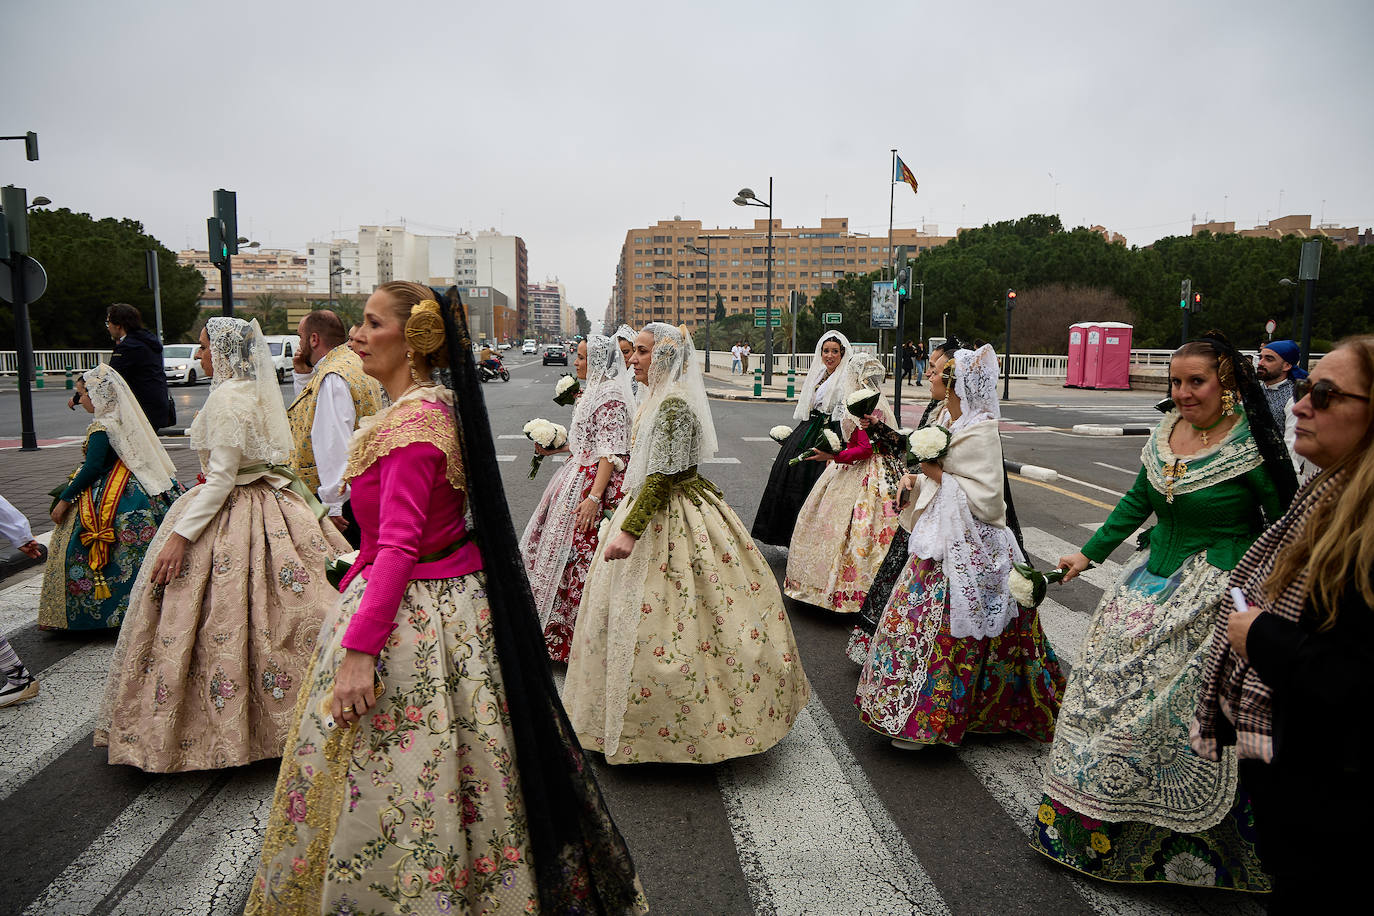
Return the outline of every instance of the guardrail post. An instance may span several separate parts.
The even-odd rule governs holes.
[[[755,377],[754,379],[753,396],[758,397],[762,396],[762,366],[755,368],[754,373]]]
[[[72,368],[68,366],[65,371],[65,388],[68,390],[74,390],[74,373]]]
[[[40,360],[35,359],[35,387],[42,390],[45,386],[45,371]]]
[[[787,377],[786,396],[789,400],[795,397],[795,372],[790,366]]]

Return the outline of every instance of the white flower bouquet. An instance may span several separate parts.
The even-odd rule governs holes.
[[[823,429],[820,434],[814,446],[801,454],[789,460],[789,466],[794,466],[807,459],[817,454],[823,453],[833,455],[838,453],[843,446],[839,436],[831,429]]]
[[[575,401],[580,389],[580,382],[576,377],[570,374],[565,374],[560,377],[555,387],[554,402],[562,406],[571,406]]]
[[[1048,584],[1060,582],[1067,571],[1061,568],[1045,573],[1039,571],[1029,564],[1013,561],[1012,570],[1009,575],[1008,584],[1010,593],[1020,606],[1027,608],[1036,608],[1045,600]]]
[[[787,439],[792,433],[793,429],[785,425],[777,425],[770,429],[768,434],[771,439],[780,445],[784,444]]]
[[[865,388],[854,392],[846,398],[846,408],[853,416],[862,417],[872,413],[878,403],[880,396],[879,392]]]
[[[920,462],[932,462],[940,460],[947,454],[952,437],[948,429],[939,425],[931,425],[914,431],[908,439],[910,452],[915,459]]]
[[[535,418],[524,425],[523,432],[529,439],[545,449],[556,449],[562,447],[568,441],[566,428],[559,424],[554,423],[542,418]],[[532,459],[529,478],[533,479],[537,474],[540,466],[545,456],[537,454]]]

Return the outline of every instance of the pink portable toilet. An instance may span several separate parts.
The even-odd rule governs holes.
[[[1082,387],[1096,389],[1113,389],[1126,390],[1130,388],[1129,371],[1133,326],[1117,322],[1091,322],[1084,329],[1086,335]]]
[[[1070,326],[1067,366],[1067,376],[1065,387],[1084,387],[1084,375],[1085,351],[1088,323],[1078,323]]]

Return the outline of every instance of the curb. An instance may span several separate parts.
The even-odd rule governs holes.
[[[1046,482],[1058,480],[1058,473],[1053,469],[1006,460],[1004,460],[1004,468],[1009,472],[1018,474],[1029,479]]]
[[[1102,426],[1094,424],[1077,424],[1072,427],[1072,432],[1079,435],[1098,436],[1149,435],[1152,431],[1150,427],[1120,427]]]
[[[767,394],[756,396],[746,393],[733,393],[717,390],[707,390],[707,396],[713,398],[718,399],[763,402],[780,403],[793,403],[795,398],[789,399],[784,396]]]

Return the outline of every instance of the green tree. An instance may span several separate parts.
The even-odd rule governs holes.
[[[577,328],[577,334],[585,338],[590,334],[591,328],[591,321],[587,315],[584,308],[578,307],[575,311],[575,317]]]
[[[146,233],[141,223],[130,219],[94,219],[89,215],[62,208],[54,210],[36,209],[29,214],[31,255],[44,266],[49,280],[46,293],[29,309],[32,338],[36,349],[103,349],[112,346],[103,324],[106,307],[115,302],[127,302],[139,308],[146,327],[156,331],[153,292],[146,288],[145,250],[156,250],[160,279],[164,337],[168,342],[184,340],[199,314],[198,300],[204,289],[203,277],[194,267],[178,266],[175,253]],[[13,340],[13,310],[8,306],[0,307],[0,339]]]
[[[284,301],[270,291],[255,295],[240,317],[246,320],[257,319],[264,333],[273,335],[294,333],[295,329],[288,327],[287,310]]]

